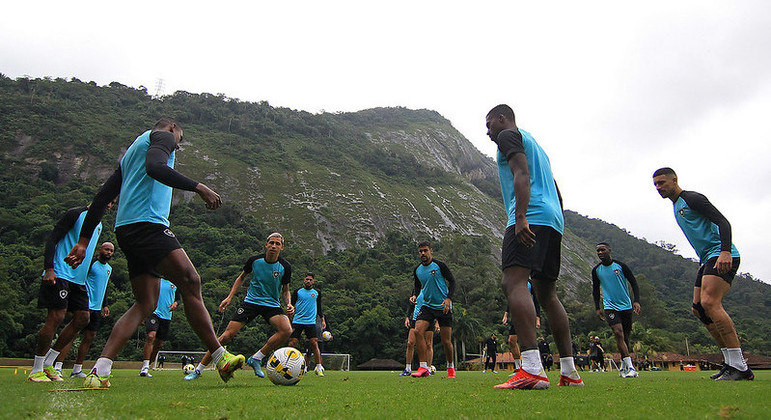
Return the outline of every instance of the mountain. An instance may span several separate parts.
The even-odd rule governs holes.
[[[300,274],[304,269],[317,272],[327,296],[330,317],[335,319],[338,351],[351,353],[361,361],[374,356],[398,357],[404,346],[399,325],[411,287],[411,269],[416,263],[414,243],[427,238],[434,242],[438,258],[448,262],[459,279],[458,336],[470,345],[480,336],[497,329],[504,305],[500,290],[500,245],[505,220],[494,161],[474,148],[447,120],[434,111],[399,108],[378,108],[353,113],[315,114],[214,95],[179,92],[160,98],[115,82],[103,87],[73,79],[10,79],[0,75],[0,181],[4,190],[0,208],[0,293],[15,310],[4,314],[8,327],[0,331],[0,354],[25,356],[41,319],[34,310],[43,241],[58,215],[67,208],[88,202],[133,139],[166,114],[178,118],[185,130],[185,140],[177,155],[177,169],[219,191],[226,205],[216,212],[206,212],[195,194],[175,191],[171,220],[172,227],[204,278],[204,294],[212,314],[248,256],[259,252],[266,233],[278,230],[288,239],[285,254]],[[560,290],[573,319],[573,328],[582,343],[587,332],[608,333],[594,317],[588,273],[596,262],[594,242],[610,240],[616,255],[641,275],[645,313],[639,318],[641,343],[664,350],[679,349],[685,337],[698,346],[709,346],[709,339],[690,314],[688,290],[696,271],[694,263],[630,235],[615,226],[567,211]],[[768,286],[745,276],[737,279],[728,303],[736,308],[737,326],[746,327],[751,349],[766,353],[768,348],[768,303],[762,297]],[[124,260],[116,253],[113,287],[118,311],[131,303]],[[179,316],[171,346],[189,348],[199,345]],[[239,336],[242,344],[259,342],[268,331],[258,325]],[[104,238],[114,240],[108,215]],[[122,356],[134,357],[128,349]]]

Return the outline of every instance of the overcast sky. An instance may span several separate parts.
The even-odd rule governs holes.
[[[616,224],[638,237],[674,243],[685,257],[696,257],[674,221],[671,202],[660,199],[652,186],[651,172],[661,166],[672,166],[678,173],[682,187],[704,193],[732,223],[734,242],[742,254],[741,271],[771,282],[771,258],[767,255],[771,221],[771,136],[762,121],[771,119],[771,2],[763,1],[650,1],[634,3],[614,1],[556,1],[459,2],[411,1],[369,1],[221,2],[198,5],[191,2],[16,2],[4,4],[0,19],[0,72],[11,77],[72,77],[104,84],[115,81],[132,86],[146,86],[154,94],[159,78],[164,82],[164,94],[179,90],[225,94],[230,97],[311,111],[351,111],[382,106],[436,109],[483,152],[492,156],[496,148],[485,135],[484,114],[497,103],[513,105],[519,126],[531,132],[549,155],[568,208]]]

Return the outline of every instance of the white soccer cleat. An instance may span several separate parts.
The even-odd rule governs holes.
[[[634,378],[638,377],[638,375],[637,371],[633,368],[628,368],[625,373],[622,377],[625,378]]]

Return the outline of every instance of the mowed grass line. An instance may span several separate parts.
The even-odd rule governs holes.
[[[616,373],[584,373],[587,387],[581,389],[556,387],[557,372],[550,372],[553,387],[545,391],[516,391],[496,390],[491,387],[507,379],[506,373],[458,372],[458,378],[450,381],[442,371],[433,377],[417,379],[397,377],[396,372],[328,372],[324,378],[309,374],[297,386],[281,387],[254,376],[250,370],[239,371],[227,385],[222,382],[215,371],[207,371],[200,380],[184,382],[182,372],[172,371],[154,372],[154,378],[140,378],[137,371],[120,370],[114,371],[113,387],[105,391],[49,392],[57,388],[81,387],[82,380],[67,380],[61,383],[30,384],[21,370],[14,376],[14,369],[0,369],[0,391],[6,399],[0,406],[1,418],[194,418],[211,419],[234,418],[296,418],[305,414],[318,418],[499,418],[669,418],[771,418],[771,372],[760,371],[753,382],[714,382],[706,377],[712,372],[643,372],[638,379],[620,379]]]

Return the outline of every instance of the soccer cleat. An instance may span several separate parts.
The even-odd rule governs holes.
[[[711,379],[716,379],[723,375],[727,370],[728,368],[728,364],[724,362],[723,362],[720,369],[719,369],[717,373],[711,375],[710,378]]]
[[[142,368],[139,373],[139,376],[142,377],[152,377],[152,376],[149,372],[149,368]]]
[[[577,371],[573,371],[568,376],[564,376],[560,374],[559,379],[558,386],[576,386],[581,387],[585,386],[584,382],[580,377]]]
[[[85,378],[86,376],[86,374],[82,371],[78,371],[80,372],[72,372],[70,376],[70,379],[75,378]]]
[[[323,377],[325,376],[323,366],[319,365],[318,364],[314,370],[314,371],[316,375]]]
[[[515,368],[513,371],[513,373],[508,376],[510,377],[514,377],[520,369],[521,368]]]
[[[747,380],[749,381],[754,380],[754,374],[749,367],[745,371],[741,371],[729,365],[725,373],[716,379],[716,381],[734,381]]]
[[[108,388],[112,385],[109,380],[110,376],[106,376],[102,377],[98,376],[95,367],[85,378],[83,388]]]
[[[51,381],[65,381],[62,377],[58,372],[53,366],[47,366],[45,367],[44,367],[43,371],[46,375]]]
[[[412,377],[426,377],[430,376],[430,373],[428,369],[424,367],[420,367],[419,369],[411,374]]]
[[[63,379],[64,377],[64,376],[61,370],[60,369],[56,369],[56,373],[59,374],[57,375]]]
[[[239,369],[243,366],[244,362],[244,355],[234,355],[226,351],[224,353],[218,362],[216,367],[219,373],[221,378],[224,382],[228,382],[232,378],[235,371]],[[255,373],[258,371],[255,369]]]
[[[412,372],[410,371],[412,370],[404,369],[398,376],[402,377],[406,376],[410,376]]]
[[[622,377],[625,378],[634,378],[638,377],[638,372],[633,368],[630,368],[626,369]]]
[[[184,379],[187,381],[189,381],[197,379],[201,377],[202,373],[198,370],[196,369],[191,373],[185,376]]]
[[[499,373],[495,370],[491,371],[494,373],[492,374],[496,374]]]
[[[246,360],[246,364],[247,364],[253,368],[255,375],[261,378],[265,378],[265,375],[261,368],[261,361],[250,357]]]
[[[504,383],[494,386],[495,389],[545,389],[549,388],[549,381],[543,369],[542,368],[538,375],[533,375],[523,369],[519,369],[515,375],[511,377]]]
[[[28,381],[33,382],[51,382],[51,381],[44,371],[40,371],[39,372],[31,373],[28,377]]]
[[[448,368],[447,371],[447,378],[456,378],[455,368]]]

